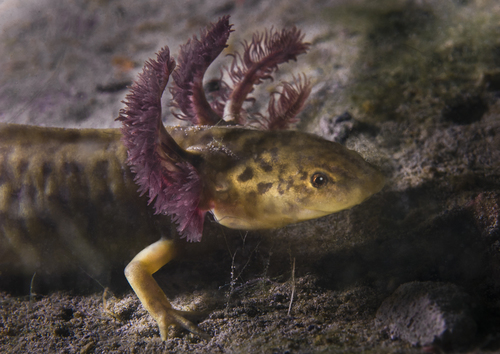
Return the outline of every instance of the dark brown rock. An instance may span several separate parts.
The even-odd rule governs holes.
[[[414,345],[427,346],[439,346],[446,349],[452,349],[468,347],[474,342],[477,330],[477,307],[471,297],[457,286],[449,283],[421,282],[410,282],[402,285],[389,297],[384,301],[377,311],[376,322],[387,330],[393,339],[400,338]]]

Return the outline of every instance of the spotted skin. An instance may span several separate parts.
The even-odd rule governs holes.
[[[354,206],[380,190],[384,183],[384,178],[378,170],[369,164],[357,153],[349,150],[339,144],[325,140],[317,136],[295,131],[263,131],[229,127],[193,127],[168,130],[180,146],[190,152],[201,156],[200,163],[197,167],[205,184],[205,192],[201,207],[211,211],[219,223],[232,228],[243,229],[277,228],[288,224],[319,217]],[[324,174],[327,183],[319,188],[311,185],[311,178],[316,173]]]
[[[30,275],[41,268],[50,273],[75,270],[80,267],[97,279],[102,272],[130,257],[147,238],[169,228],[168,218],[153,218],[145,200],[139,198],[133,176],[126,164],[126,150],[120,140],[119,130],[59,129],[0,124],[0,276],[15,271]],[[382,188],[384,181],[382,174],[355,153],[340,145],[309,134],[292,131],[262,131],[232,127],[169,127],[168,132],[186,153],[203,182],[199,208],[212,213],[219,223],[230,228],[243,229],[277,228],[285,225],[326,215],[358,204]],[[169,324],[179,325],[205,339],[210,338],[173,308],[152,275],[175,256],[175,248],[172,240],[161,238],[137,254],[124,270],[127,279],[143,304],[159,325],[161,338],[166,339]],[[160,220],[157,226],[152,220]]]
[[[104,281],[99,275],[108,274],[110,269],[140,250],[148,240],[154,241],[161,228],[169,230],[169,220],[155,222],[152,218],[152,211],[147,206],[147,199],[139,197],[133,175],[126,163],[127,152],[120,140],[120,131],[113,129],[72,129],[48,128],[10,124],[0,124],[0,284],[6,275],[32,275],[36,271],[38,275],[69,273],[83,270],[95,278]],[[112,247],[118,244],[125,245],[120,248]]]

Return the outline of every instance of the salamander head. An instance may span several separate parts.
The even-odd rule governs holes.
[[[241,136],[240,151],[234,147],[231,151],[239,157],[239,163],[218,177],[215,184],[216,191],[212,211],[219,223],[232,228],[252,229],[281,227],[288,224],[323,216],[349,208],[360,203],[381,189],[384,184],[384,178],[382,174],[359,155],[341,145],[313,135],[292,131],[281,131],[277,132],[255,132],[246,137]]]

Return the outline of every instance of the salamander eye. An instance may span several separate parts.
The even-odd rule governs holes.
[[[312,186],[316,188],[320,188],[322,187],[328,183],[328,178],[325,174],[318,172],[317,172],[313,174],[311,178],[311,182]]]

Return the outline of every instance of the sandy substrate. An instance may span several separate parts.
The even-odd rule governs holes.
[[[282,67],[275,81],[255,93],[258,109],[265,109],[269,95],[281,81],[304,71],[314,86],[298,128],[332,139],[338,139],[381,168],[388,180],[383,190],[364,203],[346,211],[279,230],[247,233],[229,230],[209,222],[202,243],[185,245],[186,256],[164,267],[156,278],[177,309],[197,311],[195,321],[214,338],[207,342],[181,330],[172,330],[170,339],[162,343],[156,325],[127,286],[122,272],[130,257],[119,260],[101,280],[78,271],[36,275],[30,290],[31,276],[16,278],[0,273],[0,352],[5,353],[312,353],[412,353],[462,350],[476,353],[500,351],[500,221],[500,38],[499,33],[500,7],[496,1],[272,1],[76,1],[63,3],[46,0],[29,2],[5,1],[0,4],[0,121],[47,126],[104,128],[120,126],[114,121],[130,84],[146,59],[167,44],[175,55],[178,46],[218,17],[229,13],[234,27],[228,50],[238,49],[240,40],[251,38],[252,32],[294,25],[302,29],[311,45],[309,53]],[[412,282],[455,283],[479,305],[470,318],[475,327],[467,343],[441,342],[411,344],[377,319],[377,309],[400,285]],[[219,77],[219,63],[208,72],[207,79]],[[347,124],[334,121],[346,111],[351,117]],[[113,241],[116,247],[127,247],[127,241]]]

